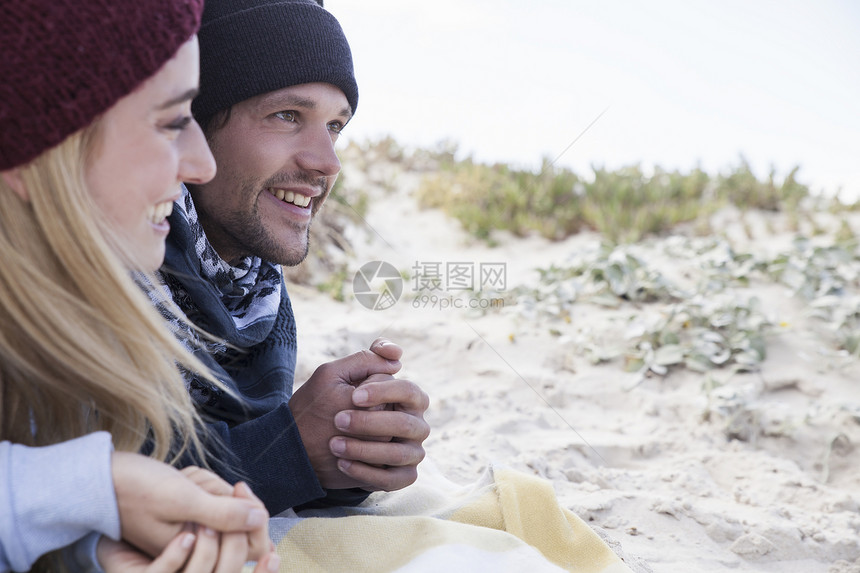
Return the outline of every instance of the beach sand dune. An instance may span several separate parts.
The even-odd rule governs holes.
[[[473,240],[441,212],[420,210],[412,196],[418,176],[385,164],[376,176],[351,169],[348,157],[344,158],[346,181],[371,193],[367,224],[346,230],[354,252],[340,254],[353,272],[367,261],[384,260],[414,276],[404,281],[401,299],[388,310],[368,310],[353,298],[349,282],[343,303],[301,284],[290,287],[299,327],[299,382],[322,362],[365,348],[377,336],[384,335],[405,347],[403,377],[417,381],[432,398],[427,417],[433,431],[426,443],[428,460],[456,483],[474,481],[489,464],[507,466],[551,480],[561,503],[587,521],[642,570],[663,573],[727,571],[860,573],[860,362],[826,351],[827,337],[801,300],[783,286],[761,278],[738,290],[738,296],[757,296],[771,325],[766,358],[755,371],[734,373],[720,368],[706,374],[672,366],[666,375],[628,373],[617,351],[640,320],[666,313],[671,303],[620,303],[613,308],[585,300],[573,303],[567,312],[543,312],[540,305],[528,307],[519,293],[540,287],[536,268],[568,264],[571,257],[597,247],[600,238],[587,232],[561,242],[503,237],[494,249]],[[505,308],[490,310],[443,308],[415,296],[414,274],[428,263],[505,264],[506,274]],[[676,250],[681,239],[663,239],[638,244],[635,252],[666,277],[681,284],[693,276]],[[771,234],[752,238],[739,232],[735,250],[780,250],[791,246],[791,236],[764,224]],[[464,298],[489,298],[490,294],[474,293]],[[387,190],[375,183],[381,179],[388,181]]]

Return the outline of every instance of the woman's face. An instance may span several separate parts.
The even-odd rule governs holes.
[[[163,261],[169,225],[166,219],[179,195],[181,181],[199,184],[208,182],[215,175],[215,164],[200,128],[191,116],[191,101],[197,92],[199,73],[199,47],[195,36],[183,45],[171,60],[133,92],[121,99],[101,116],[95,137],[95,146],[85,172],[89,190],[106,221],[121,242],[121,257],[133,268],[141,270],[156,270]]]

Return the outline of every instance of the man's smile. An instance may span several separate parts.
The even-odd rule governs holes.
[[[288,190],[268,188],[265,190],[281,201],[295,205],[304,208],[310,205],[312,198],[308,196]]]

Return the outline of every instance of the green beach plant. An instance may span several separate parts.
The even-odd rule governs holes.
[[[756,370],[766,356],[765,337],[771,324],[762,311],[760,302],[756,297],[742,298],[727,290],[718,297],[698,295],[673,305],[663,318],[630,339],[630,348],[625,357],[627,370],[644,373],[649,370],[657,374],[665,375],[670,367],[683,366],[693,371],[704,372],[717,368],[731,366],[735,371]]]
[[[568,170],[556,170],[545,160],[541,173],[515,169],[503,164],[487,165],[467,160],[443,164],[438,171],[425,176],[418,191],[418,198],[422,206],[441,209],[458,220],[468,232],[480,239],[493,243],[492,231],[505,230],[522,237],[532,231],[551,239],[560,239],[578,232],[583,224],[579,198],[576,193],[577,176]]]
[[[727,173],[719,177],[716,190],[718,196],[724,197],[728,202],[744,210],[755,209],[770,211],[796,210],[809,195],[808,187],[798,182],[797,177],[800,168],[796,165],[783,179],[781,183],[777,183],[776,171],[772,168],[766,180],[760,182],[753,172],[747,160],[741,156],[739,165],[733,168]]]
[[[738,166],[714,179],[698,167],[686,173],[655,167],[649,175],[638,164],[613,170],[593,166],[593,177],[581,177],[567,168],[554,167],[546,158],[538,172],[514,168],[505,164],[484,164],[471,159],[455,160],[449,157],[437,170],[426,174],[417,193],[422,206],[441,209],[458,220],[467,231],[479,239],[494,243],[493,232],[504,230],[519,236],[536,233],[553,240],[559,240],[586,228],[595,230],[613,244],[632,243],[650,235],[664,235],[682,223],[694,223],[694,228],[709,230],[708,218],[724,205],[732,204],[743,211],[751,209],[796,212],[809,196],[809,189],[797,181],[798,168],[794,168],[778,184],[775,170],[763,182],[757,179],[747,161],[742,157]]]
[[[757,298],[738,292],[733,286],[743,287],[756,266],[751,257],[734,253],[723,240],[673,237],[664,241],[667,252],[676,260],[680,257],[695,261],[701,276],[692,289],[682,289],[634,253],[630,247],[604,244],[576,255],[568,264],[539,270],[539,287],[520,289],[520,303],[533,313],[537,308],[546,316],[568,318],[573,314],[575,304],[589,303],[617,309],[630,308],[630,317],[621,351],[602,348],[592,340],[583,346],[595,362],[622,356],[625,370],[638,373],[636,384],[649,374],[664,375],[672,368],[684,368],[701,372],[722,368],[731,368],[735,371],[756,370],[767,354],[765,340],[772,327]],[[642,306],[657,305],[657,310],[648,310]],[[562,326],[552,326],[560,334]]]
[[[645,175],[638,165],[613,171],[600,168],[594,169],[594,180],[584,185],[583,215],[587,224],[613,243],[633,243],[647,235],[660,234],[680,224],[708,216],[717,209],[717,204],[710,200],[712,188],[708,175],[698,169],[686,175],[677,172],[667,172],[658,167],[650,177]]]

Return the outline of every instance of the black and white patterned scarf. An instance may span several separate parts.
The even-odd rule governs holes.
[[[229,391],[225,392],[190,372],[185,375],[191,396],[205,415],[232,425],[253,419],[273,410],[290,400],[296,361],[296,325],[280,266],[254,257],[247,257],[236,265],[230,265],[219,256],[207,240],[190,194],[185,188],[169,219],[171,230],[166,242],[165,262],[159,274],[165,287],[162,291],[185,316],[175,317],[175,313],[163,312],[173,325],[174,331],[223,383]],[[200,336],[188,326],[189,321],[215,338]]]
[[[198,215],[190,194],[183,185],[183,194],[175,206],[174,212],[182,218],[187,225],[199,265],[200,276],[212,285],[226,310],[231,316],[237,334],[246,331],[250,325],[274,321],[280,303],[281,293],[282,270],[280,266],[263,261],[258,257],[245,257],[236,265],[230,265],[219,256],[207,239],[199,220]],[[259,342],[262,339],[246,340],[241,346],[245,346]],[[224,336],[225,332],[216,334]]]

